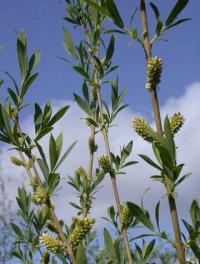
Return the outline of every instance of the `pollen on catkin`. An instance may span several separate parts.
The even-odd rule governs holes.
[[[75,218],[74,220],[75,226],[74,230],[72,232],[69,237],[70,243],[71,243],[73,248],[76,248],[78,245],[85,237],[91,229],[93,226],[95,222],[95,219],[93,218],[86,218],[82,220]]]
[[[59,250],[63,248],[63,242],[57,238],[54,237],[46,233],[43,233],[39,238],[40,242],[44,244],[47,249],[48,250],[55,253],[59,251]]]
[[[154,141],[154,140],[150,134],[149,132],[152,131],[152,132],[154,131],[149,124],[144,118],[140,117],[136,117],[135,119],[134,117],[133,123],[133,127],[136,133],[140,136],[145,140],[151,143]]]
[[[162,60],[162,59],[156,56],[154,57],[153,57],[148,61],[147,70],[147,79],[145,88],[146,87],[150,92],[153,88],[154,90],[159,83],[160,83],[162,70],[163,65]]]
[[[183,125],[185,120],[183,116],[182,116],[180,112],[176,113],[170,118],[170,123],[172,134],[176,134],[181,128]]]

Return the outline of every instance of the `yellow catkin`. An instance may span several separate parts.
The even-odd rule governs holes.
[[[156,56],[157,57],[153,57],[149,60],[147,68],[147,75],[146,88],[149,90],[155,89],[156,87],[160,82],[162,70],[163,62],[162,64],[162,59]]]
[[[110,162],[108,158],[108,156],[102,155],[102,156],[98,158],[100,159],[98,159],[100,167],[107,173],[108,173],[112,174],[114,171]]]
[[[95,219],[91,218],[86,218],[82,220],[76,218],[75,220],[74,218],[75,227],[71,234],[70,233],[69,239],[71,243],[73,248],[76,248],[78,245],[85,237],[91,229],[93,226],[95,222]]]
[[[154,140],[150,134],[149,132],[154,131],[149,124],[144,118],[140,117],[136,117],[135,119],[134,117],[133,123],[133,127],[136,133],[140,136],[145,140],[152,143]]]
[[[59,239],[52,236],[47,233],[43,233],[39,238],[40,242],[44,244],[48,251],[56,253],[57,252],[63,248],[63,242],[59,240]]]
[[[175,134],[180,130],[183,125],[185,120],[183,116],[182,116],[180,112],[176,113],[170,118],[170,124],[172,133]]]

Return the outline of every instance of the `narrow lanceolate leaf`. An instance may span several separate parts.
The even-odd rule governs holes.
[[[69,106],[66,106],[62,108],[50,119],[52,120],[50,120],[48,125],[50,126],[54,125],[57,121],[61,119],[69,108]]]
[[[152,231],[154,231],[154,229],[155,229],[153,224],[150,219],[139,206],[131,202],[127,202],[127,205],[129,208],[134,217],[139,221],[145,226]]]
[[[35,52],[31,57],[29,61],[29,63],[28,72],[31,73],[31,72],[39,63],[41,56],[41,51],[39,50]]]
[[[10,137],[12,135],[11,128],[8,115],[3,105],[0,105],[1,114],[2,116],[4,125],[7,132]]]
[[[76,145],[77,141],[73,142],[75,143],[72,143],[63,155],[55,167],[53,171],[54,172],[58,169],[65,160],[71,151],[74,147]]]
[[[159,20],[160,17],[160,13],[158,8],[157,7],[154,3],[150,2],[150,5],[155,15],[157,20]]]
[[[159,219],[159,215],[160,201],[158,201],[158,202],[155,209],[155,215],[157,227],[160,233]]]
[[[27,92],[29,88],[34,81],[38,76],[38,73],[36,73],[32,75],[25,80],[22,86],[22,88],[20,94],[20,98],[23,99],[23,98]]]
[[[91,79],[90,78],[89,76],[81,66],[73,66],[73,69],[79,73],[80,74],[87,79]]]
[[[146,261],[152,252],[154,248],[155,242],[157,240],[153,239],[148,245],[146,249],[145,255],[144,258]]]
[[[150,165],[155,168],[161,171],[162,171],[162,168],[159,166],[147,156],[142,154],[138,155]]]
[[[110,17],[109,13],[106,9],[99,5],[94,2],[95,1],[89,0],[85,0],[86,3],[90,5],[90,6],[106,16]]]
[[[56,142],[53,136],[51,135],[53,134],[51,134],[49,142],[49,155],[50,159],[51,171],[53,170],[58,160],[57,150],[56,143]]]
[[[116,256],[114,245],[110,234],[106,228],[104,228],[104,242],[106,250],[111,254],[112,258],[114,258],[115,260]]]
[[[20,68],[20,69],[22,80],[24,80],[26,76],[27,72],[28,63],[27,54],[26,37],[25,32],[22,32],[20,37],[21,38],[17,39],[17,46],[18,60]]]
[[[112,58],[114,51],[114,49],[115,39],[113,35],[110,40],[110,41],[106,54],[106,62],[109,62]]]
[[[166,30],[176,26],[183,23],[184,22],[191,20],[191,18],[184,18],[186,19],[181,19],[177,21],[174,23],[173,23],[166,27]]]
[[[9,94],[11,97],[13,101],[16,106],[18,105],[18,98],[15,92],[10,88],[7,89]]]
[[[72,55],[74,59],[77,59],[77,55],[75,45],[72,37],[69,31],[65,28],[63,28],[64,38],[64,48]]]
[[[90,116],[91,115],[91,111],[89,103],[85,100],[84,101],[81,97],[74,93],[73,96],[74,94],[74,98],[76,102],[83,111]]]
[[[120,15],[116,5],[114,1],[112,0],[106,0],[106,7],[109,14],[115,24],[121,28],[124,28],[124,24],[122,19]]]
[[[82,244],[80,243],[77,249],[76,254],[76,263],[79,264],[87,264],[87,260],[86,251]]]
[[[165,23],[166,26],[168,26],[176,20],[178,16],[187,5],[189,1],[190,0],[178,0],[178,1],[174,7],[171,11]]]

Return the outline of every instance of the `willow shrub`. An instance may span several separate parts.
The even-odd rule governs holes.
[[[185,229],[181,231],[176,196],[176,187],[182,183],[188,175],[182,175],[183,164],[177,164],[175,136],[181,128],[184,122],[184,118],[181,113],[176,113],[171,117],[167,116],[161,121],[158,94],[158,86],[161,80],[163,68],[162,59],[152,54],[152,48],[155,42],[161,38],[165,32],[190,19],[181,17],[181,13],[188,4],[189,0],[178,0],[170,11],[166,19],[162,18],[158,7],[153,2],[149,3],[157,21],[154,36],[149,35],[147,12],[145,0],[136,1],[141,5],[133,13],[130,19],[133,20],[136,12],[140,12],[141,18],[142,32],[132,26],[126,27],[116,4],[113,0],[66,0],[66,23],[70,23],[80,30],[81,40],[76,44],[66,25],[63,31],[65,43],[64,47],[68,54],[64,59],[70,62],[73,68],[83,79],[80,94],[73,95],[75,101],[84,113],[84,124],[90,128],[88,136],[88,168],[84,168],[78,164],[74,176],[69,177],[68,182],[77,193],[79,198],[79,203],[70,203],[72,207],[77,208],[77,213],[71,220],[71,225],[66,225],[63,220],[57,217],[51,198],[59,186],[61,177],[59,170],[65,160],[75,146],[77,142],[69,143],[67,150],[63,143],[63,135],[53,136],[54,127],[67,111],[69,106],[64,107],[52,114],[52,105],[48,102],[43,108],[36,103],[33,118],[35,133],[34,137],[30,137],[23,129],[21,125],[21,113],[27,109],[26,96],[32,84],[38,76],[36,69],[40,59],[40,52],[36,51],[29,58],[26,36],[24,32],[20,33],[17,39],[17,53],[22,82],[17,83],[10,73],[6,73],[13,83],[13,87],[7,89],[8,95],[5,102],[1,102],[0,123],[0,139],[16,150],[16,156],[12,156],[11,160],[15,165],[24,167],[33,192],[29,193],[24,187],[18,189],[18,195],[17,199],[18,211],[22,224],[12,223],[12,227],[16,236],[15,250],[11,253],[23,263],[71,263],[75,264],[98,263],[153,263],[153,254],[160,242],[168,244],[167,248],[175,248],[179,263],[189,263],[191,255],[196,263],[200,263],[199,235],[200,231],[200,209],[197,200],[192,201],[190,212],[190,222],[182,220]],[[109,74],[117,69],[119,65],[113,65],[112,61],[115,51],[116,35],[125,35],[137,42],[144,50],[147,65],[146,90],[151,97],[156,127],[155,129],[142,117],[138,117],[133,120],[133,128],[137,134],[151,145],[153,150],[152,158],[142,153],[140,157],[157,171],[156,176],[150,177],[164,185],[169,205],[171,220],[174,232],[174,239],[164,230],[160,229],[159,213],[160,201],[155,208],[155,215],[150,214],[145,208],[130,201],[122,203],[118,190],[117,179],[128,166],[133,166],[137,162],[131,159],[133,142],[129,142],[121,148],[120,153],[113,153],[110,146],[109,131],[119,113],[128,106],[123,103],[127,91],[119,89],[119,79],[109,80]],[[104,240],[104,248],[94,251],[91,259],[91,244],[96,239],[95,224],[96,219],[90,216],[91,209],[95,204],[94,197],[105,177],[110,176],[114,198],[116,203],[108,208],[108,215],[107,219],[117,231],[115,237],[105,227],[103,232]],[[105,152],[102,156],[98,156],[97,134],[102,134]],[[102,93],[102,86],[110,87],[110,100],[104,97]],[[40,142],[43,137],[49,137],[49,150],[44,149]],[[105,22],[109,18],[113,23],[113,27],[108,29]],[[142,226],[140,235],[135,236],[135,230]],[[95,166],[97,158],[99,166]]]

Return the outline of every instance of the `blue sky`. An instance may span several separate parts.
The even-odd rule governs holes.
[[[8,71],[19,80],[19,72],[16,51],[16,34],[13,29],[24,29],[27,33],[30,54],[35,50],[40,49],[42,53],[41,63],[38,68],[40,74],[27,96],[27,102],[37,102],[42,104],[49,100],[53,100],[54,107],[57,108],[64,103],[72,104],[71,110],[67,115],[67,120],[61,121],[56,128],[55,134],[63,130],[66,145],[71,144],[74,140],[81,139],[61,171],[63,176],[72,175],[77,166],[84,165],[87,169],[88,163],[87,155],[79,155],[87,152],[88,131],[79,118],[84,116],[77,107],[71,102],[73,92],[80,93],[81,78],[72,70],[70,65],[57,58],[61,56],[70,58],[62,46],[63,40],[62,26],[66,27],[72,32],[78,44],[79,33],[70,26],[62,19],[65,15],[65,6],[64,1],[48,0],[37,1],[31,0],[0,0],[0,7],[1,12],[0,21],[0,44],[5,47],[0,53],[0,74],[1,78],[7,79],[3,72],[4,70]],[[200,148],[199,136],[200,126],[199,122],[200,118],[199,110],[200,92],[200,48],[200,18],[199,14],[200,6],[200,1],[191,1],[180,17],[189,17],[193,19],[168,32],[163,36],[169,41],[156,43],[152,53],[163,58],[164,68],[159,95],[163,115],[181,111],[186,118],[186,124],[177,139],[179,160],[187,164],[185,171],[194,173],[190,181],[190,179],[180,187],[178,201],[181,215],[186,216],[193,198],[200,199],[199,188],[199,158],[197,154]],[[141,141],[132,131],[131,124],[133,116],[139,113],[148,117],[152,117],[152,112],[149,94],[145,91],[146,69],[144,54],[142,48],[135,44],[127,37],[121,36],[116,40],[116,52],[114,56],[114,63],[119,64],[120,68],[112,77],[119,75],[121,87],[128,87],[128,95],[125,100],[131,107],[123,112],[118,122],[121,126],[121,130],[112,130],[111,145],[113,153],[119,151],[119,146],[124,144],[133,139],[134,143],[134,159],[139,160],[136,154],[141,153],[151,154],[150,146],[145,142]],[[119,190],[123,201],[130,200],[138,202],[146,188],[151,187],[152,191],[148,192],[145,205],[152,210],[158,199],[162,199],[164,195],[164,189],[149,179],[149,175],[156,173],[140,160],[140,163],[132,169],[127,171],[127,175],[119,179]],[[11,153],[7,151],[8,146],[3,146],[1,157],[2,176],[13,176],[13,184],[8,185],[8,191],[13,200],[16,192],[16,185],[20,182],[22,171],[12,166],[9,161]],[[105,215],[106,207],[114,202],[111,190],[110,180],[106,178],[104,186],[99,193],[92,213],[98,216]],[[74,201],[74,192],[64,183],[65,188],[61,190],[57,198],[58,214],[70,222],[69,216],[75,212],[67,208],[67,216],[63,208],[67,205],[67,201]],[[140,1],[124,0],[117,0],[123,19],[128,26],[131,9],[137,7]],[[166,18],[168,10],[173,6],[175,0],[161,1],[155,1],[160,8],[162,17]],[[30,111],[22,122],[25,130],[33,134],[33,128],[30,122]],[[162,212],[164,225],[170,230],[169,221],[169,216],[165,200]],[[0,92],[5,96],[5,88],[11,84],[7,81]],[[139,14],[137,14],[134,21],[135,25],[139,27]],[[151,26],[153,26],[155,21],[150,10]],[[98,155],[103,154],[105,149],[101,146]],[[108,22],[108,27],[113,28],[112,23]],[[47,139],[44,144],[47,150]],[[80,160],[77,165],[77,156]],[[103,143],[99,137],[98,142]]]
[[[27,32],[29,47],[30,52],[39,48],[42,52],[41,64],[38,68],[40,75],[29,93],[28,100],[31,101],[35,100],[40,103],[44,102],[48,99],[68,99],[72,98],[72,92],[79,91],[80,79],[70,66],[56,57],[62,56],[68,56],[62,47],[63,40],[62,27],[64,26],[70,28],[77,40],[79,33],[61,19],[65,16],[65,5],[64,0],[43,1],[21,0],[16,1],[8,0],[2,0],[0,4],[1,11],[0,24],[0,42],[5,48],[0,54],[0,72],[2,77],[4,70],[10,71],[17,79],[19,75],[16,57],[16,34],[12,28],[23,29]],[[152,54],[162,57],[164,62],[164,71],[161,82],[159,95],[161,104],[164,104],[169,96],[180,96],[184,91],[186,86],[195,81],[199,81],[200,55],[199,49],[200,45],[200,36],[199,32],[200,18],[199,13],[200,1],[189,1],[191,2],[183,12],[182,17],[191,17],[192,20],[172,30],[164,35],[168,42],[160,42],[156,44]],[[148,93],[144,92],[145,74],[145,62],[142,48],[135,44],[127,37],[122,36],[117,40],[116,53],[114,57],[114,63],[120,64],[120,68],[116,73],[120,78],[121,86],[129,88],[129,94],[126,100],[134,110],[147,114],[149,113],[150,99]],[[122,15],[128,26],[131,9],[136,8],[140,1],[127,0],[123,1],[117,1]],[[169,9],[173,6],[175,0],[169,0],[161,4],[160,1],[155,1],[160,8],[162,17],[165,18]],[[135,18],[134,22],[134,26],[140,22],[138,13]],[[153,16],[151,16],[151,25],[155,21]],[[112,27],[111,23],[107,24]]]

